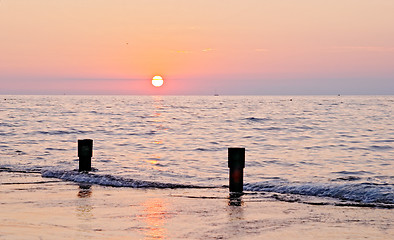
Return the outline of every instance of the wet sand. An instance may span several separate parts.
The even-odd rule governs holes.
[[[313,205],[280,201],[262,194],[247,194],[238,199],[229,199],[227,189],[139,189],[81,185],[49,178],[42,178],[40,174],[32,174],[0,172],[0,239],[391,239],[394,235],[394,209],[347,207],[328,205]]]

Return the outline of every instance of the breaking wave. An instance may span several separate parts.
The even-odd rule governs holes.
[[[251,191],[259,191],[272,192],[284,194],[294,194],[308,196],[325,197],[365,204],[376,204],[385,207],[394,208],[394,185],[390,184],[359,183],[334,184],[332,183],[302,183],[278,182],[274,182],[249,183],[244,185],[244,190]]]
[[[118,187],[145,188],[202,188],[204,187],[189,185],[166,183],[155,182],[139,180],[125,178],[108,175],[102,175],[98,174],[74,171],[58,170],[43,170],[41,176],[47,178],[56,178],[77,183],[94,184],[105,186]]]
[[[317,197],[319,205],[333,204],[340,206],[379,207],[394,209],[394,185],[385,183],[384,184],[370,183],[354,183],[350,181],[343,183],[334,182],[330,183],[310,183],[290,182],[283,180],[271,180],[257,183],[248,183],[244,184],[244,191],[249,192],[269,192],[271,196],[279,200],[291,202],[299,202],[303,203],[316,204],[316,202],[309,202],[308,197]],[[28,170],[14,169],[6,167],[0,167],[0,172],[12,172],[32,174],[38,173],[45,178],[54,178],[77,183],[115,187],[138,188],[157,188],[164,189],[187,188],[218,188],[229,187],[225,185],[221,186],[203,186],[172,183],[168,183],[139,180],[110,175],[100,174],[96,172],[80,172],[76,170],[62,170],[56,169],[44,170],[30,169]]]

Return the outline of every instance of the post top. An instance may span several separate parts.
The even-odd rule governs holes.
[[[239,169],[241,168],[245,168],[245,148],[228,148],[228,167],[231,168],[235,168]]]
[[[91,139],[85,139],[81,140],[78,140],[78,156],[81,157],[92,157],[93,153],[93,140]]]

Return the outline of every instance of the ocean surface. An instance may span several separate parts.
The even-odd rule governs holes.
[[[244,191],[251,194],[265,192],[283,201],[312,201],[325,204],[394,208],[394,96],[15,96],[3,95],[0,99],[0,172],[40,174],[44,177],[60,179],[67,181],[117,187],[160,188],[226,188],[228,183],[227,149],[231,147],[246,147],[246,166],[244,170]],[[78,172],[77,139],[94,139],[94,149],[92,164],[94,171],[88,174]]]

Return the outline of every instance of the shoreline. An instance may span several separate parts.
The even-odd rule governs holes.
[[[0,239],[107,239],[272,239],[387,239],[394,234],[393,226],[394,210],[363,207],[344,207],[329,205],[313,205],[295,202],[291,203],[277,200],[273,198],[263,197],[259,194],[248,194],[238,199],[229,199],[228,189],[149,189],[119,188],[80,184],[45,178],[34,174],[0,172],[1,187],[0,192]]]

